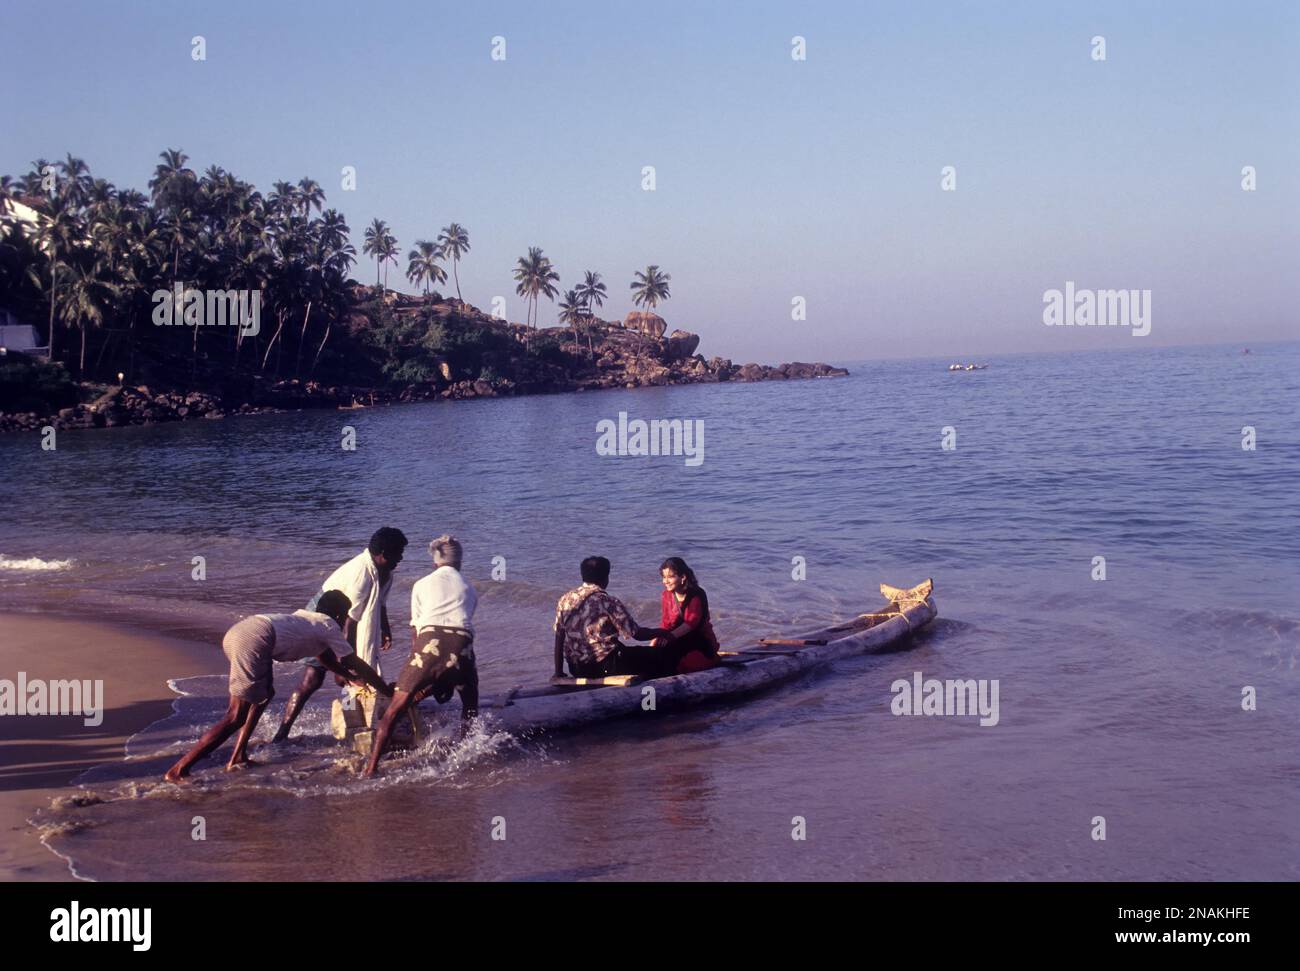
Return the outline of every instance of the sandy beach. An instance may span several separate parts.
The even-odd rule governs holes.
[[[40,615],[0,613],[0,625],[7,634],[0,646],[0,678],[14,681],[22,670],[29,680],[79,679],[103,681],[103,723],[90,728],[81,716],[15,715],[0,717],[0,746],[6,754],[0,767],[0,880],[72,880],[66,864],[40,844],[38,832],[26,822],[33,812],[72,787],[72,780],[89,767],[121,757],[128,737],[169,713],[173,697],[165,678],[217,672],[222,669],[220,652],[189,642],[105,624]]]

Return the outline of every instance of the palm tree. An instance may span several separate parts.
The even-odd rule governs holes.
[[[454,222],[442,230],[438,238],[438,242],[442,248],[444,257],[450,255],[453,262],[453,272],[457,293],[457,299],[463,302],[459,286],[457,269],[459,260],[463,253],[469,251],[470,247],[468,232],[459,224]]]
[[[363,253],[375,259],[377,264],[376,286],[380,286],[380,272],[381,262],[388,257],[387,250],[387,241],[392,238],[387,225],[383,220],[375,218],[370,226],[366,228],[364,236]]]
[[[598,307],[602,306],[607,293],[606,285],[601,280],[601,274],[589,270],[585,271],[583,283],[578,286],[577,293],[590,313],[593,306]]]
[[[606,286],[601,280],[601,275],[596,271],[585,271],[583,283],[578,286],[577,293],[582,300],[584,309],[588,318],[594,318],[593,307],[601,307],[607,294]],[[593,329],[589,319],[587,328],[589,347],[589,351],[594,359],[594,351],[591,338]]]
[[[156,166],[154,177],[148,182],[154,202],[165,208],[170,208],[186,201],[195,181],[195,173],[184,164],[190,159],[182,151],[169,149],[159,154],[163,161]]]
[[[63,174],[63,180],[59,188],[59,193],[76,207],[84,206],[89,198],[92,182],[88,165],[81,159],[76,158],[69,153],[59,166]]]
[[[105,311],[118,292],[118,288],[101,275],[105,268],[96,260],[85,266],[76,260],[70,265],[60,315],[67,326],[77,324],[81,332],[81,342],[78,375],[79,379],[84,376],[87,325],[103,326]]]
[[[286,181],[277,181],[272,184],[272,191],[268,200],[273,211],[279,215],[286,215],[290,213],[298,213],[303,209],[298,189],[293,183]]]
[[[324,192],[316,181],[309,178],[304,178],[299,181],[297,188],[297,199],[303,216],[308,216],[313,207],[320,213],[325,197]]]
[[[88,209],[88,231],[105,276],[113,288],[114,305],[107,316],[115,317],[124,316],[118,303],[124,293],[131,269],[130,253],[131,241],[131,215],[120,194],[102,180],[95,180],[92,192],[92,202]],[[107,341],[100,354],[101,361]]]
[[[539,296],[545,296],[549,299],[554,299],[558,292],[554,284],[561,279],[549,260],[538,247],[530,247],[527,256],[519,258],[513,275],[517,282],[516,293],[528,299],[532,313],[532,326],[536,330],[536,309]]]
[[[327,210],[320,221],[323,272],[321,302],[326,312],[325,332],[315,354],[309,373],[309,378],[313,373],[332,329],[332,320],[343,315],[347,302],[347,287],[348,273],[355,258],[355,250],[347,239],[348,227],[336,210]]]
[[[47,201],[45,216],[37,228],[36,239],[48,259],[50,275],[49,346],[50,361],[56,361],[55,342],[55,325],[59,269],[67,265],[75,244],[82,236],[80,222],[71,204],[62,194],[56,194]]]
[[[560,322],[571,325],[574,331],[575,344],[579,343],[580,339],[579,327],[587,318],[586,306],[575,289],[570,289],[564,295],[558,308],[560,312],[559,318]]]
[[[397,239],[390,232],[383,237],[382,244],[381,257],[384,264],[384,285],[385,291],[387,284],[387,264],[391,262],[396,267],[400,249]]]
[[[19,182],[23,195],[30,197],[39,197],[47,194],[43,187],[44,171],[50,164],[47,159],[41,158],[31,162],[31,171]]]
[[[418,240],[414,248],[408,254],[408,267],[405,275],[409,281],[417,286],[424,283],[424,296],[428,296],[430,282],[435,283],[445,282],[447,275],[438,261],[445,255],[444,250],[435,243],[425,240]]]
[[[259,230],[265,214],[261,209],[259,202],[249,197],[244,197],[239,204],[236,216],[229,230],[229,250],[227,270],[231,288],[253,290],[260,289],[270,273],[270,266],[275,256]],[[245,332],[244,326],[234,328],[234,351],[232,369],[237,371]]]
[[[147,206],[145,198],[132,190],[122,192],[123,203],[131,214],[124,228],[126,256],[125,265],[124,289],[127,296],[128,332],[128,374],[134,373],[135,327],[137,316],[146,317],[145,307],[149,305],[149,296],[163,279],[162,268],[166,260],[167,244],[160,221],[155,210]]]
[[[171,244],[172,258],[171,278],[173,287],[180,277],[178,266],[182,245],[189,242],[195,218],[194,199],[197,183],[194,171],[187,167],[188,157],[180,150],[168,149],[159,154],[162,161],[156,166],[154,176],[148,183],[155,204],[163,216]]]
[[[305,300],[305,307],[296,356],[294,373],[295,379],[300,376],[302,352],[308,329],[312,307],[323,297],[327,252],[320,239],[319,221],[309,221],[303,227],[302,253],[298,264],[301,275],[299,298]]]
[[[630,288],[634,291],[634,303],[638,306],[649,306],[653,311],[660,302],[670,298],[669,285],[670,275],[662,272],[657,265],[649,265],[644,272],[637,271]]]
[[[346,249],[349,256],[349,263],[355,255],[355,250],[348,241],[349,229],[343,216],[335,208],[323,212],[320,221],[320,232],[321,240],[332,250],[337,251]]]

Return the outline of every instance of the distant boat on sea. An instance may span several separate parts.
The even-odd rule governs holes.
[[[970,371],[987,369],[988,364],[977,364],[971,363],[967,364],[955,363],[948,367],[949,372],[962,371]]]

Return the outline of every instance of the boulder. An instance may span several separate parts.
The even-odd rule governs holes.
[[[806,379],[813,378],[847,376],[849,372],[845,369],[831,366],[823,363],[792,362],[780,365],[777,369],[783,377],[791,379]]]
[[[700,340],[699,335],[675,329],[665,340],[665,356],[670,360],[683,360],[691,357],[698,347]]]
[[[105,411],[112,406],[122,397],[124,389],[120,387],[112,388],[102,394],[92,402],[90,407],[93,411],[100,412]]]
[[[644,333],[656,338],[662,337],[666,331],[666,323],[663,318],[656,314],[650,312],[636,311],[630,311],[623,324],[627,329]]]
[[[800,379],[811,378],[817,376],[818,369],[816,365],[799,362],[792,362],[780,366],[778,370],[787,378]]]

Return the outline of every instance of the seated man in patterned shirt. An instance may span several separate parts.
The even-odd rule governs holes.
[[[621,601],[606,592],[610,571],[610,561],[604,557],[594,556],[583,560],[581,566],[582,585],[562,595],[558,603],[555,624],[555,675],[563,677],[563,665],[566,660],[572,677],[596,678],[616,674],[640,674],[657,666],[651,663],[656,647],[623,645],[618,638],[647,641],[665,634],[661,630],[644,628],[637,624]]]

